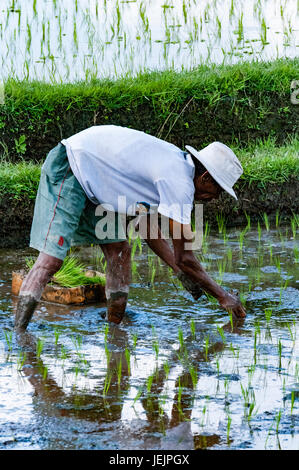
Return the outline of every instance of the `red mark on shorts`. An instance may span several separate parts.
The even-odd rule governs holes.
[[[62,236],[59,238],[58,245],[62,247],[64,243],[64,239]]]

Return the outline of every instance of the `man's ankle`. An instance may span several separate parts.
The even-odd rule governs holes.
[[[15,321],[15,328],[19,331],[25,331],[32,317],[38,302],[35,297],[29,294],[23,295],[21,294],[19,298],[16,312]]]
[[[122,320],[124,316],[128,298],[128,293],[120,291],[112,293],[110,293],[110,297],[107,300],[107,320],[114,323],[119,324]]]

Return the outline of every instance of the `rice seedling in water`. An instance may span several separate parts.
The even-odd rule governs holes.
[[[44,340],[42,339],[38,339],[37,344],[36,351],[38,359],[39,357],[40,359],[41,354],[43,350],[44,344]]]
[[[131,364],[130,362],[131,358],[131,354],[128,348],[126,348],[125,351],[125,356],[128,368],[128,375],[130,375],[131,371]]]
[[[258,240],[260,243],[261,239],[262,233],[261,227],[259,221],[258,222],[257,228],[258,232]]]
[[[117,375],[118,387],[120,387],[121,378],[122,372],[122,359],[121,357],[117,366]]]
[[[196,388],[198,380],[197,373],[197,372],[193,365],[190,365],[189,368],[189,370],[193,386],[194,390]]]
[[[152,375],[150,375],[147,379],[146,385],[147,389],[147,393],[149,394],[151,393],[151,389],[154,377],[153,373]]]
[[[48,373],[48,367],[46,366],[43,367],[43,372],[42,374],[43,380],[46,380]]]
[[[225,227],[225,217],[222,213],[218,214],[217,212],[216,217],[216,218],[218,226],[219,233],[223,233],[223,231]]]
[[[230,442],[230,437],[229,439],[230,431],[231,427],[232,419],[230,415],[228,415],[227,422],[227,432],[226,430],[227,444],[231,443]]]
[[[265,225],[267,231],[271,230],[270,229],[270,226],[268,217],[266,213],[263,214],[263,218]]]
[[[155,353],[156,359],[157,360],[158,360],[159,352],[159,343],[154,326],[152,324],[152,347]]]
[[[142,395],[143,391],[143,387],[141,386],[140,386],[135,397],[133,401],[133,404],[130,406],[134,407],[134,406],[138,400],[139,400]]]
[[[17,363],[17,371],[21,371],[25,362],[26,358],[26,352],[24,352],[20,351],[18,356]]]
[[[272,310],[271,308],[267,308],[264,310],[265,314],[266,322],[269,323],[272,315]]]
[[[54,330],[55,343],[56,347],[58,344],[58,340],[61,333],[59,333],[61,332],[57,329]]]
[[[109,390],[111,383],[112,377],[112,373],[108,371],[107,372],[105,379],[103,390],[103,396],[104,398],[107,394]]]
[[[278,347],[278,351],[279,363],[279,367],[278,365],[279,370],[281,370],[282,364],[282,345],[280,339],[279,339],[277,347]]]
[[[196,335],[195,334],[195,323],[193,319],[192,319],[190,323],[190,327],[193,340],[194,338],[195,340]]]
[[[165,380],[167,381],[169,375],[170,369],[170,367],[168,361],[164,362],[163,366],[165,373]]]
[[[218,326],[217,325],[217,330],[219,333],[222,339],[223,343],[226,343],[226,338],[222,327]]]
[[[8,351],[11,352],[12,350],[12,331],[10,331],[4,330],[4,334],[7,346],[8,346]]]

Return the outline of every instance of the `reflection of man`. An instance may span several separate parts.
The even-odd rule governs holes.
[[[171,144],[140,131],[111,125],[91,127],[65,140],[49,153],[42,169],[31,232],[30,246],[40,251],[38,259],[23,283],[16,315],[16,328],[26,329],[45,286],[50,279],[60,268],[70,246],[84,244],[100,244],[107,261],[106,288],[108,320],[117,323],[122,320],[127,302],[130,280],[130,248],[125,235],[116,222],[115,232],[111,238],[97,239],[95,229],[98,220],[95,214],[95,204],[108,204],[117,211],[134,215],[134,207],[141,203],[157,207],[158,212],[169,219],[170,233],[172,237],[174,253],[158,230],[158,238],[152,239],[150,227],[146,241],[153,251],[173,269],[187,289],[191,291],[197,299],[201,289],[217,298],[222,307],[240,317],[245,317],[245,310],[237,297],[228,293],[210,278],[186,244],[190,241],[186,234],[191,233],[190,219],[194,199],[207,201],[218,198],[223,189],[236,198],[232,187],[242,173],[242,167],[232,150],[216,141],[199,152],[187,146],[188,153]],[[120,210],[118,204],[120,196],[125,203]]]

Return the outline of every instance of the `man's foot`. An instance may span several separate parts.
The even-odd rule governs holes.
[[[25,331],[32,317],[37,304],[38,303],[34,297],[29,295],[21,295],[19,298],[15,319],[15,329],[20,332]]]
[[[120,291],[118,292],[112,293],[111,292],[110,297],[107,301],[107,314],[106,319],[110,322],[117,324],[121,323],[122,320],[124,316],[127,303],[128,295],[128,294]]]

